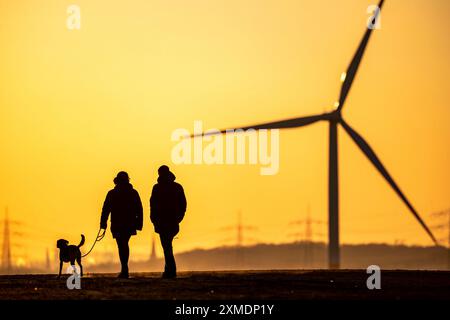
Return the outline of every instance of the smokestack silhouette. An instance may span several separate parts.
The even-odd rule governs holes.
[[[6,206],[5,211],[4,229],[3,236],[2,259],[2,268],[6,273],[10,273],[12,265],[11,260],[11,254],[10,233],[9,223],[8,210],[8,206],[7,208]]]
[[[155,261],[157,259],[156,252],[155,238],[155,234],[153,234],[152,241],[151,253],[150,257],[150,261]]]
[[[46,270],[49,271],[51,267],[49,252],[49,248],[46,248]]]
[[[242,218],[242,214],[239,210],[238,215],[238,222],[236,227],[237,233],[237,246],[239,249],[242,245],[243,241],[243,231]]]

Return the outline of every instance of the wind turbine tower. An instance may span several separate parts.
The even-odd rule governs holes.
[[[338,100],[334,104],[335,109],[331,112],[264,123],[257,124],[243,127],[239,126],[232,130],[228,129],[217,131],[191,135],[190,138],[200,137],[218,134],[226,134],[243,132],[250,129],[258,130],[269,129],[289,129],[298,128],[322,121],[328,122],[329,126],[329,147],[328,180],[328,261],[330,269],[340,269],[339,211],[338,154],[338,126],[341,126],[357,146],[391,187],[419,223],[435,244],[437,244],[436,238],[408,199],[397,184],[372,148],[362,136],[349,125],[342,115],[342,110],[354,81],[365,51],[374,28],[366,27],[367,29],[346,71],[341,76],[341,80],[342,84]],[[373,26],[378,21],[384,0],[381,0],[373,17]]]

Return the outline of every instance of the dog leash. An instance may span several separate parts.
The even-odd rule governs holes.
[[[102,229],[99,229],[96,239],[93,244],[89,251],[85,254],[81,256],[84,257],[88,255],[93,249],[94,248],[96,243],[102,240],[105,235],[106,229],[105,230],[104,228],[102,233]]]

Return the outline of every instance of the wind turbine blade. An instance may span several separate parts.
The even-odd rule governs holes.
[[[296,128],[308,125],[316,122],[322,120],[329,120],[329,114],[325,113],[325,114],[296,118],[283,120],[279,121],[253,125],[234,129],[224,129],[217,132],[194,134],[189,137],[193,137],[213,135],[221,133],[222,134],[227,133],[227,130],[241,130],[256,129],[254,130],[263,129],[279,129]]]
[[[387,181],[397,194],[403,201],[415,217],[431,238],[435,244],[438,244],[435,237],[431,231],[414,208],[400,189],[386,169],[381,162],[373,150],[364,139],[343,120],[340,121],[345,130],[359,147],[362,151],[372,163],[376,167],[380,173]]]
[[[342,85],[339,99],[339,103],[338,110],[341,110],[344,104],[353,82],[357,72],[364,53],[369,40],[373,30],[374,29],[368,28],[364,35],[358,48],[349,66],[346,71],[345,79]],[[381,11],[382,5],[383,7],[384,0],[381,0],[378,6],[379,10],[375,14],[373,19],[376,21]]]

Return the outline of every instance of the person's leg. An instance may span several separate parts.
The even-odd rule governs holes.
[[[130,238],[130,236],[126,235],[125,236],[121,235],[116,238],[116,241],[118,246],[119,256],[121,264],[121,275],[128,275],[128,269],[129,251],[129,247],[128,243]]]
[[[173,253],[173,249],[172,244],[173,236],[169,234],[160,234],[161,243],[163,248],[165,260],[165,265],[164,276],[171,277],[175,277],[176,275],[176,265]]]

